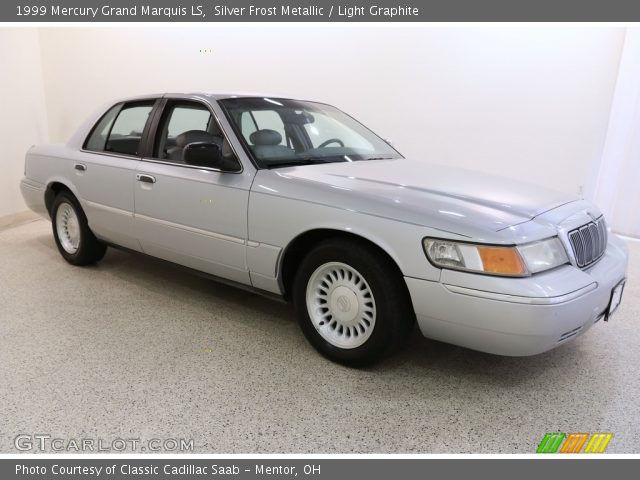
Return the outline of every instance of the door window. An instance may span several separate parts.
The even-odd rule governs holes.
[[[98,152],[102,151],[137,156],[139,152],[143,132],[153,107],[154,101],[149,101],[115,105],[95,125],[85,144],[85,149]]]
[[[185,101],[175,101],[165,108],[159,127],[153,153],[154,158],[174,163],[211,167],[210,156],[214,154],[213,150],[217,150],[219,155],[229,162],[230,170],[235,170],[238,166],[237,160],[216,120],[208,108],[199,102]],[[191,144],[200,144],[202,148],[202,162],[198,157],[185,159],[186,147]]]
[[[104,151],[108,134],[121,107],[121,103],[110,109],[97,123],[94,127],[84,146],[85,150],[98,151]]]

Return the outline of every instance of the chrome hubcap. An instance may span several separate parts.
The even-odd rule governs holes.
[[[80,241],[80,229],[78,217],[72,205],[66,202],[62,202],[58,207],[55,221],[58,238],[62,247],[67,253],[72,254],[76,253],[78,249]]]
[[[331,262],[322,265],[315,270],[311,276],[307,285],[306,300],[309,315],[317,331],[326,341],[339,348],[350,349],[358,347],[365,343],[373,332],[376,319],[376,306],[372,292],[368,284],[361,274],[349,265],[339,262]]]

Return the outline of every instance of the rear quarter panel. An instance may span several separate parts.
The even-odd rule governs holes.
[[[78,191],[73,181],[73,150],[65,145],[38,145],[31,148],[27,153],[25,159],[25,178],[22,183],[38,187],[41,191],[42,196],[41,201],[42,207],[44,207],[44,193],[47,187],[54,182],[58,182],[67,186],[75,196],[79,198]],[[31,204],[30,208],[35,209]]]

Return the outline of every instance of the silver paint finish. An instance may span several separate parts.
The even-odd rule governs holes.
[[[244,176],[142,161],[137,173],[155,176],[156,182],[152,184],[136,181],[134,186],[135,206],[135,233],[145,253],[165,259],[182,263],[215,275],[226,276],[233,270],[233,281],[250,284],[245,255],[247,233],[246,214],[249,195],[250,179]]]
[[[627,254],[612,234],[604,257],[586,270],[569,264],[525,278],[503,278],[439,269],[428,263],[421,242],[425,236],[503,245],[522,244],[558,235],[571,257],[566,233],[601,213],[584,200],[509,179],[407,159],[350,162],[256,171],[216,101],[234,94],[189,93],[147,96],[189,99],[207,104],[216,117],[243,167],[240,173],[228,173],[147,159],[82,151],[82,144],[95,122],[114,101],[91,116],[66,145],[35,146],[27,152],[25,178],[20,184],[27,206],[45,217],[44,192],[55,181],[63,184],[79,199],[91,228],[98,238],[273,293],[283,293],[282,266],[289,245],[301,235],[317,230],[329,230],[367,239],[388,254],[404,275],[424,335],[481,350],[520,356],[552,348],[551,338],[577,327],[584,332],[603,308],[608,289],[625,275]],[[137,182],[135,175],[152,175],[156,183]],[[87,166],[85,171],[73,169],[77,163]]]
[[[513,303],[517,303],[533,305],[552,305],[564,303],[582,296],[586,293],[597,288],[597,283],[595,282],[572,292],[552,297],[526,297],[486,291],[453,285],[443,284],[446,289],[453,293],[494,300]]]
[[[552,191],[533,185],[461,169],[434,165],[407,159],[346,162],[286,168],[259,172],[257,190],[282,196],[301,197],[308,201],[332,205],[339,205],[343,208],[423,226],[429,226],[471,237],[488,232],[497,232],[510,226],[525,222],[547,211],[575,200],[573,196]]]
[[[23,178],[20,183],[20,187],[21,193],[27,207],[45,218],[48,218],[49,214],[46,209],[44,200],[45,186],[40,183],[27,178]]]

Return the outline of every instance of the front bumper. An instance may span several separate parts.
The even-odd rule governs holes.
[[[586,332],[593,324],[602,319],[608,307],[613,288],[625,278],[628,258],[627,249],[621,240],[611,234],[605,255],[595,265],[583,271],[569,265],[524,279],[508,279],[469,274],[455,275],[437,282],[405,277],[412,300],[419,326],[424,336],[445,342],[499,355],[516,356],[526,356],[544,352],[567,342]],[[522,292],[541,292],[538,296],[522,295]],[[459,279],[458,285],[451,282]]]

